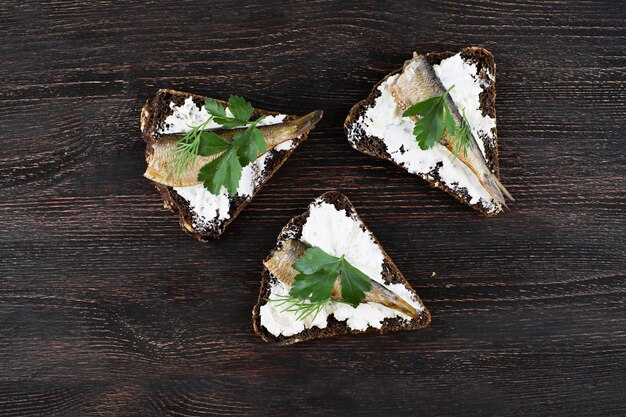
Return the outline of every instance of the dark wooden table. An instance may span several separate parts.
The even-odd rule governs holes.
[[[132,2],[2,2],[0,9],[0,137],[0,414],[7,416],[185,415],[298,416],[626,415],[626,213],[625,123],[626,7],[624,1],[501,1],[300,2],[247,5],[227,1],[141,4]],[[381,76],[398,67],[414,51],[456,50],[473,43],[494,51],[498,67],[498,119],[503,180],[518,200],[509,213],[486,219],[411,175],[355,152],[346,140],[341,125],[351,105],[365,96]],[[252,332],[251,311],[257,296],[261,265],[280,228],[319,194],[335,188],[346,193],[433,313],[432,326],[421,332],[337,338],[287,347],[266,345]],[[236,92],[261,107],[292,113],[324,108],[325,120],[218,241],[202,245],[183,233],[149,182],[141,177],[145,164],[138,122],[141,104],[161,86],[225,98]]]

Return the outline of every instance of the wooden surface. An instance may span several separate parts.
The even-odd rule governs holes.
[[[0,9],[0,136],[0,414],[7,416],[187,415],[298,416],[626,415],[625,103],[626,6],[623,1],[432,1],[295,2],[282,5],[238,5],[227,1],[141,4],[133,2],[2,2]],[[498,64],[498,121],[503,181],[518,200],[510,213],[486,219],[389,164],[371,160],[348,146],[341,124],[351,105],[366,96],[375,81],[402,64],[412,51],[454,51],[472,43],[489,48]],[[324,190],[343,190],[432,311],[432,325],[422,332],[339,338],[286,347],[270,347],[253,334],[250,315],[257,296],[261,263],[281,227]],[[321,125],[216,243],[201,244],[181,232],[174,216],[164,210],[156,190],[141,176],[145,165],[138,121],[141,104],[162,86],[224,98],[237,92],[261,107],[298,114],[322,107],[326,115]]]

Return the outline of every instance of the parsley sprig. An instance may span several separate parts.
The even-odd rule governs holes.
[[[313,247],[305,250],[304,254],[291,266],[299,272],[295,277],[288,296],[278,297],[279,305],[285,305],[284,311],[291,311],[296,313],[296,318],[301,319],[311,315],[316,316],[330,301],[341,302],[348,304],[355,308],[365,299],[365,293],[370,291],[372,286],[370,279],[367,275],[349,263],[344,256],[339,257],[331,256],[318,247]],[[332,294],[335,283],[339,277],[341,292],[341,299],[333,298]]]
[[[220,154],[217,158],[202,167],[199,172],[198,179],[212,194],[219,194],[223,185],[230,195],[234,195],[237,191],[243,168],[257,158],[258,154],[266,151],[267,147],[263,134],[256,126],[263,120],[264,115],[251,122],[253,108],[251,104],[241,97],[232,95],[227,102],[231,115],[227,115],[226,110],[222,105],[210,98],[205,99],[205,108],[210,116],[206,121],[182,135],[175,151],[176,156],[169,175],[180,175],[189,165],[194,163],[196,156],[208,156]],[[228,142],[214,132],[203,130],[211,120],[219,124],[226,129],[247,126],[246,130],[233,136],[232,142]]]
[[[454,87],[454,84],[440,96],[435,96],[412,105],[403,112],[402,117],[422,116],[415,122],[413,133],[420,148],[424,150],[431,148],[437,143],[441,141],[445,130],[451,135],[456,137],[453,147],[453,151],[455,156],[461,153],[466,154],[468,149],[471,149],[473,145],[470,128],[464,113],[463,116],[461,126],[457,128],[450,109],[446,100],[447,96]]]

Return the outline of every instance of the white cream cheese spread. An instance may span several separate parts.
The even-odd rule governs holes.
[[[410,304],[419,312],[423,311],[423,307],[417,300],[413,292],[402,284],[390,284],[385,282],[382,275],[384,256],[380,248],[374,241],[370,232],[361,228],[362,223],[352,215],[347,215],[345,211],[336,209],[334,205],[316,199],[309,207],[309,215],[303,226],[301,240],[308,245],[317,246],[329,254],[338,257],[343,256],[354,266],[401,297]],[[330,302],[327,307],[314,318],[310,316],[302,320],[297,320],[294,312],[284,311],[284,307],[270,301],[260,307],[260,317],[261,325],[274,335],[291,336],[311,327],[326,328],[328,321],[328,317],[332,315],[339,321],[344,321],[352,330],[365,330],[369,327],[380,328],[386,318],[399,317],[407,321],[412,319],[397,311],[376,303],[362,303],[355,308],[343,303]],[[271,285],[269,298],[288,294],[291,287],[273,278]]]

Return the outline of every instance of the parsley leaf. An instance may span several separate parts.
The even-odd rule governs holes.
[[[251,104],[243,98],[239,96],[231,95],[228,101],[228,108],[233,117],[228,116],[224,107],[216,101],[209,98],[205,99],[205,108],[210,115],[212,116],[214,121],[219,124],[225,129],[229,129],[247,125],[249,122],[254,110]],[[259,122],[261,118],[252,123],[255,125]]]
[[[230,195],[234,195],[237,191],[242,172],[242,167],[234,149],[231,147],[215,159],[202,167],[198,175],[198,180],[203,182],[204,186],[212,193],[218,195],[221,191],[221,187],[225,186]]]
[[[414,128],[413,132],[421,149],[425,150],[434,146],[434,144],[440,141],[445,129],[443,121],[440,115],[444,109],[440,101],[427,113],[423,114],[423,117],[416,122]]]
[[[243,132],[235,135],[234,134],[232,144],[233,148],[236,149],[238,155],[242,166],[246,166],[257,158],[259,154],[265,152],[266,148],[266,144],[261,131],[255,127],[251,126]]]
[[[304,274],[312,274],[323,269],[327,269],[336,270],[339,264],[340,259],[333,256],[329,255],[320,248],[318,247],[312,247],[305,250],[304,254],[292,265],[294,269]]]
[[[330,299],[334,284],[337,279],[337,271],[333,269],[329,270],[323,269],[307,275],[302,273],[296,275],[291,289],[289,294],[294,297],[310,300],[312,302],[316,302]]]
[[[200,135],[200,140],[199,145],[197,151],[197,155],[208,156],[223,152],[230,148],[231,144],[227,142],[222,138],[218,135],[212,132],[203,131]]]
[[[318,247],[307,248],[304,254],[291,266],[300,273],[294,279],[294,283],[289,294],[292,297],[313,302],[318,302],[330,299],[335,282],[339,277],[342,291],[342,300],[334,300],[345,302],[355,308],[360,304],[365,297],[365,293],[371,290],[372,285],[369,277],[351,264],[343,257],[338,258],[328,254]]]
[[[248,122],[252,115],[253,111],[253,107],[248,101],[243,98],[239,96],[231,95],[228,102],[228,107],[234,118],[240,121]]]
[[[365,298],[365,293],[371,289],[371,285],[370,278],[361,271],[350,264],[342,257],[341,280],[342,296],[346,302],[356,308],[361,301]]]
[[[413,132],[420,148],[424,150],[428,149],[432,147],[441,140],[445,129],[449,129],[454,125],[454,121],[451,116],[450,111],[446,102],[446,98],[450,90],[449,88],[443,95],[433,97],[417,103],[411,106],[404,111],[402,117],[422,116],[415,123]],[[449,134],[453,134],[454,130],[449,130]],[[452,121],[452,125],[450,125],[449,121]],[[446,115],[450,114],[449,119]]]
[[[211,98],[206,98],[205,101],[205,108],[210,115],[214,117],[221,118],[226,118],[226,115],[225,108],[221,105],[215,100]]]
[[[441,96],[435,96],[415,104],[411,106],[404,111],[402,115],[404,117],[408,117],[420,115],[423,115],[430,112],[434,106],[438,105],[441,99]]]
[[[258,153],[265,153],[267,150],[267,144],[263,135],[263,134],[258,128],[254,127],[253,129],[252,127],[252,136],[253,134],[252,142],[253,140],[256,144],[256,148],[257,146]],[[261,119],[258,119],[257,121],[257,122]]]

